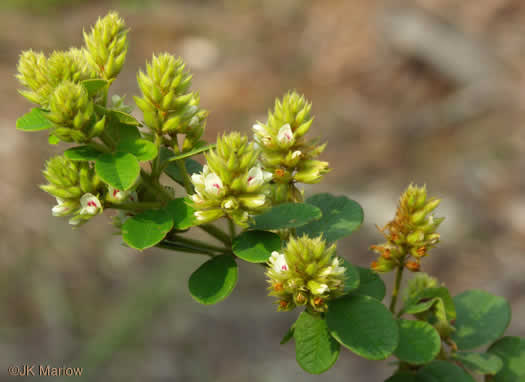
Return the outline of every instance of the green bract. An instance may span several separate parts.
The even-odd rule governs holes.
[[[488,382],[525,382],[525,339],[503,336],[511,317],[510,306],[504,299],[479,290],[466,291],[453,298],[447,287],[427,274],[417,273],[400,291],[405,270],[420,272],[420,262],[441,239],[437,229],[443,220],[432,215],[441,200],[427,197],[427,188],[410,185],[402,195],[394,218],[381,231],[386,241],[371,248],[380,255],[370,269],[352,264],[359,255],[356,245],[336,253],[337,241],[355,232],[365,220],[361,205],[347,197],[321,193],[305,198],[299,183],[318,183],[329,170],[329,164],[319,158],[327,145],[306,137],[313,125],[310,102],[296,92],[289,92],[276,101],[265,122],[253,125],[253,140],[235,131],[220,135],[216,143],[203,141],[208,112],[201,107],[199,93],[191,89],[192,76],[181,59],[166,53],[157,54],[136,77],[142,95],[133,98],[141,114],[138,120],[131,114],[134,108],[116,93],[108,100],[109,90],[123,68],[128,48],[128,29],[119,15],[112,11],[84,33],[84,46],[46,55],[30,50],[22,53],[17,67],[22,96],[37,105],[17,120],[16,128],[21,131],[49,130],[49,143],[72,142],[77,143],[46,162],[43,174],[47,182],[40,188],[57,200],[51,214],[61,217],[68,216],[71,224],[77,227],[108,211],[125,245],[141,251],[153,247],[209,258],[188,277],[189,292],[196,301],[205,305],[219,303],[233,292],[239,276],[238,262],[244,261],[264,267],[268,288],[281,312],[298,308],[297,319],[280,343],[294,339],[297,363],[308,373],[324,373],[337,361],[341,347],[369,360],[383,360],[392,356],[396,368],[388,382],[473,382],[470,372],[484,375]],[[379,273],[395,271],[393,286],[387,288]],[[207,235],[205,241],[194,231]],[[483,346],[486,352],[473,351]],[[396,306],[401,295],[402,307]]]

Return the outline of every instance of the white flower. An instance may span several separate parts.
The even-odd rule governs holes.
[[[234,206],[234,202],[231,200],[227,200],[224,204],[224,208],[229,209],[233,208]]]
[[[266,128],[262,125],[258,123],[257,123],[253,125],[252,128],[256,133],[266,133]]]
[[[101,211],[102,207],[101,203],[97,197],[90,193],[86,193],[80,198],[81,209],[79,213],[81,215],[95,215],[99,213]]]
[[[280,253],[276,251],[273,251],[269,260],[269,262],[273,270],[278,273],[288,271],[289,269],[288,265],[286,261],[285,255]]]
[[[339,266],[340,264],[339,257],[338,259],[337,257],[333,259],[332,264],[332,274],[334,275],[338,275],[343,274],[346,270],[347,269],[343,266]]]
[[[221,179],[215,173],[211,172],[204,177],[204,181],[205,191],[209,194],[219,196],[222,192],[223,194],[223,184]]]
[[[191,178],[192,183],[196,186],[203,186],[204,184],[204,176],[201,174],[196,174],[196,173],[192,175]]]
[[[65,204],[65,200],[57,197],[56,199],[58,204],[52,208],[52,215],[55,216],[64,216],[68,214],[71,210],[71,207]]]
[[[277,139],[279,144],[282,146],[287,147],[291,146],[294,142],[294,137],[290,124],[284,124],[280,129],[277,135]]]
[[[327,266],[318,274],[322,277],[330,275],[333,271],[333,267],[331,266]]]

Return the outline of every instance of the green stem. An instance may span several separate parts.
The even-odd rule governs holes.
[[[163,241],[157,244],[156,247],[157,247],[174,251],[178,251],[180,252],[196,254],[205,255],[211,257],[215,256],[215,254],[211,252],[207,251],[203,249],[202,250],[198,250],[193,248],[189,248],[181,244],[164,240]]]
[[[230,252],[229,248],[224,247],[220,247],[212,245],[202,242],[201,241],[183,237],[179,235],[172,235],[170,239],[174,242],[178,243],[187,244],[187,245],[195,247],[195,249],[203,249],[212,251],[223,252]]]
[[[162,137],[157,134],[155,134],[155,144],[157,148],[157,152],[158,154],[154,159],[152,163],[152,174],[151,174],[153,178],[157,179],[159,178],[161,173],[162,173],[162,170],[160,166],[160,152],[162,141]]]
[[[204,225],[199,225],[198,227],[217,239],[222,242],[228,247],[232,246],[231,245],[231,240],[229,236],[223,231],[219,228],[213,225],[209,224],[202,224]]]
[[[105,207],[109,208],[125,210],[131,211],[160,208],[163,206],[163,203],[157,202],[137,202],[121,203],[117,204],[109,202],[105,202]]]
[[[401,264],[397,267],[395,279],[394,288],[392,292],[392,297],[390,305],[390,310],[394,315],[398,296],[402,279],[403,275],[404,268],[403,263],[404,265],[404,259],[401,259]]]

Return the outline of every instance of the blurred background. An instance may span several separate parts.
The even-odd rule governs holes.
[[[514,317],[508,334],[525,336],[525,151],[524,107],[525,43],[525,3],[520,0],[408,0],[404,1],[284,0],[127,0],[0,0],[0,380],[5,379],[8,365],[37,363],[84,367],[85,380],[138,381],[297,381],[382,381],[393,368],[387,364],[364,361],[345,350],[334,368],[322,376],[309,376],[296,365],[293,344],[277,344],[298,313],[276,313],[260,268],[241,263],[239,284],[228,300],[208,308],[193,301],[187,290],[187,278],[205,259],[156,249],[141,253],[123,247],[107,216],[101,216],[74,232],[65,219],[53,218],[50,210],[55,201],[36,187],[44,181],[41,171],[45,160],[65,148],[48,146],[46,133],[23,133],[15,130],[15,120],[32,106],[17,93],[16,66],[20,51],[64,49],[82,43],[81,33],[112,8],[119,11],[131,28],[128,61],[112,90],[129,98],[138,92],[135,75],[155,51],[183,55],[194,75],[194,89],[200,90],[202,106],[211,111],[205,138],[212,142],[220,131],[239,130],[246,133],[288,89],[296,89],[311,99],[316,120],[310,133],[329,142],[324,157],[334,169],[321,184],[307,188],[305,193],[330,192],[356,199],[365,209],[365,223],[357,233],[339,242],[338,254],[363,267],[375,259],[367,247],[382,240],[374,225],[383,225],[393,216],[398,196],[410,182],[427,185],[431,194],[444,199],[437,213],[448,217],[441,227],[442,243],[423,263],[424,270],[440,278],[456,294],[468,288],[481,288],[510,299]]]

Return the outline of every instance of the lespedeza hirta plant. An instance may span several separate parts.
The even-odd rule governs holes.
[[[129,114],[132,109],[119,95],[107,96],[125,62],[128,45],[128,29],[117,13],[110,13],[84,34],[85,46],[48,55],[28,50],[20,56],[17,77],[23,88],[19,93],[37,106],[17,121],[17,129],[27,131],[49,130],[49,143],[67,142],[75,145],[47,161],[43,173],[47,183],[40,187],[57,200],[51,214],[67,218],[76,228],[109,210],[114,211],[113,222],[126,245],[139,250],[153,247],[210,257],[189,278],[189,291],[198,303],[213,304],[225,299],[234,288],[238,277],[237,262],[243,260],[265,266],[269,293],[279,311],[300,310],[300,314],[281,343],[294,339],[298,364],[309,373],[323,373],[337,361],[341,345],[368,360],[383,360],[393,356],[396,369],[389,382],[473,381],[472,373],[484,375],[488,382],[525,382],[525,339],[502,336],[510,321],[510,306],[504,299],[479,290],[467,291],[453,297],[442,283],[421,271],[423,260],[441,240],[438,230],[444,218],[433,216],[441,200],[428,196],[426,188],[412,185],[402,194],[394,219],[381,229],[385,241],[370,248],[379,255],[369,269],[353,265],[337,250],[336,241],[357,230],[363,220],[363,210],[354,200],[324,193],[305,198],[300,183],[318,183],[330,169],[328,163],[319,159],[326,145],[311,134],[314,126],[310,102],[293,90],[277,100],[266,121],[253,124],[253,138],[234,132],[221,134],[214,145],[202,141],[208,114],[200,105],[200,96],[191,89],[191,75],[183,60],[166,53],[156,55],[136,77],[142,94],[133,99],[143,115],[140,121]],[[389,309],[382,303],[386,289],[379,273],[396,272]],[[188,238],[187,231],[198,227],[221,244]],[[404,270],[416,273],[404,290],[400,290]],[[213,223],[222,219],[229,223],[227,232]],[[174,183],[160,184],[161,174],[166,174]],[[191,158],[204,153],[205,165]]]

